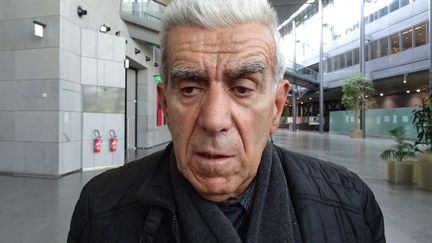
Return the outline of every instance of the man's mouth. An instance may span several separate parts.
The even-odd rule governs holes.
[[[199,156],[207,159],[222,159],[231,157],[233,156],[227,155],[214,153],[204,152],[200,152],[196,154]]]

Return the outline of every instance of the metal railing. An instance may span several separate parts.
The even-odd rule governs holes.
[[[306,80],[316,83],[319,83],[318,72],[315,71],[309,68],[303,66],[299,64],[292,62],[294,61],[287,60],[286,63],[286,72],[290,73],[295,74]]]
[[[155,22],[161,24],[161,20],[163,13],[165,7],[153,1],[139,1],[123,0],[121,6],[121,10],[122,12],[130,14],[140,18],[146,21],[150,21]]]

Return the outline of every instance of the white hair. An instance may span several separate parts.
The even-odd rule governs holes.
[[[277,29],[277,15],[267,0],[173,0],[168,6],[165,11],[163,19],[163,24],[161,46],[162,55],[161,70],[162,80],[168,77],[167,62],[167,54],[165,49],[167,38],[167,34],[171,28],[178,26],[185,26],[200,27],[211,30],[222,28],[231,27],[242,24],[254,22],[261,23],[269,27],[273,35],[275,43],[275,54],[273,66],[273,79],[275,83],[283,79],[284,69],[284,62],[282,52],[280,45],[280,35]]]

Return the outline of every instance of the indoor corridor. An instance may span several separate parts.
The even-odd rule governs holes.
[[[308,154],[346,167],[362,177],[373,191],[383,211],[386,227],[387,243],[432,243],[432,211],[430,207],[432,203],[432,193],[416,189],[415,186],[404,186],[391,184],[384,181],[384,163],[379,158],[379,153],[392,144],[392,140],[379,138],[352,139],[344,135],[334,135],[305,132],[293,132],[281,129],[273,137],[275,144],[296,152]],[[103,171],[95,171],[93,172],[77,173],[69,175],[57,180],[41,178],[13,177],[4,175],[0,177],[0,189],[1,193],[0,202],[0,242],[35,243],[65,242],[69,226],[71,215],[82,188],[89,179]],[[150,151],[141,151],[139,157],[158,149],[154,148]],[[164,145],[157,148],[164,148]]]

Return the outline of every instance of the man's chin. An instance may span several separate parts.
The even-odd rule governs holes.
[[[227,200],[225,199],[236,197],[242,193],[240,192],[236,192],[240,186],[235,183],[229,181],[225,178],[201,178],[197,181],[192,182],[192,185],[199,194],[204,198],[211,201],[217,202]]]

